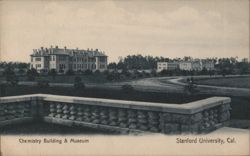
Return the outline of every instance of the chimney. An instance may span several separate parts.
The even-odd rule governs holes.
[[[65,51],[67,48],[65,45],[64,47]]]
[[[52,49],[53,47],[51,44],[50,48]]]
[[[41,47],[41,50],[45,49],[43,48],[45,47]]]
[[[98,49],[95,50],[98,52]]]
[[[58,49],[58,46],[56,44],[55,48]]]

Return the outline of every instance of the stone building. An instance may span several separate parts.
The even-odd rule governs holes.
[[[157,70],[158,72],[164,70],[164,69],[167,70],[174,70],[179,68],[179,63],[175,62],[157,62]]]
[[[215,67],[213,62],[211,61],[202,60],[201,63],[202,61],[202,69],[213,70],[214,70]]]
[[[192,69],[192,62],[190,61],[182,61],[184,62],[180,62],[179,65],[179,69],[182,70],[191,71]]]
[[[157,71],[159,72],[165,69],[166,70],[173,70],[178,69],[188,71],[200,71],[204,69],[204,68],[208,70],[214,70],[214,62],[206,60],[196,59],[188,61],[172,62],[157,62]]]
[[[51,46],[50,48],[46,48],[42,47],[39,49],[35,49],[33,50],[33,54],[29,55],[31,56],[30,68],[35,68],[38,72],[45,71],[43,72],[48,72],[49,70],[54,69],[58,72],[60,73],[64,73],[69,70],[77,71],[81,71],[90,70],[94,71],[96,70],[103,71],[107,69],[107,57],[104,53],[104,52],[97,50],[99,49],[92,50],[94,49],[81,50],[77,48],[75,49],[67,49],[67,47],[62,48],[58,48],[58,46],[54,47]]]

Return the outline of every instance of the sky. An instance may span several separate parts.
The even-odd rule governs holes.
[[[38,1],[24,0],[20,1],[10,0],[0,0],[0,61],[16,61],[29,62],[32,50],[37,48],[54,46],[84,49],[90,48],[99,49],[107,54],[110,62],[117,61],[120,56],[124,57],[128,55],[138,54],[156,56],[160,56],[172,58],[188,56],[197,58],[218,57],[234,57],[238,56],[240,58],[249,57],[249,0],[183,0],[126,0],[115,1],[107,0],[82,1],[78,0],[72,1],[66,0]]]

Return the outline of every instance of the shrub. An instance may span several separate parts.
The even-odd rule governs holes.
[[[198,92],[197,87],[197,86],[194,81],[193,77],[189,78],[187,78],[187,83],[184,87],[184,92],[189,95],[192,95]]]
[[[81,77],[77,76],[76,76],[74,80],[74,88],[77,89],[84,89],[85,87],[85,85],[82,81]]]
[[[92,70],[87,69],[87,71],[86,69],[84,73],[87,75],[91,75],[93,73]]]
[[[33,69],[29,69],[27,72],[27,77],[29,81],[34,81],[35,80],[35,76],[36,77],[39,75],[36,69],[32,68]]]
[[[99,75],[101,73],[100,70],[96,70],[94,73],[94,74]]]
[[[52,77],[54,81],[56,74],[57,76],[57,71],[55,69],[51,69],[48,74],[52,76]]]
[[[75,75],[75,72],[73,70],[69,69],[66,73],[66,75]]]
[[[4,72],[4,74],[6,78],[7,83],[10,83],[12,85],[17,85],[19,80],[18,79],[18,78],[15,73],[11,68],[6,68]]]
[[[103,73],[104,75],[108,75],[110,73],[109,70],[105,70]]]
[[[157,72],[154,68],[151,72],[151,76],[153,76],[153,77],[157,76]]]
[[[134,87],[128,84],[124,84],[126,85],[122,85],[122,91],[126,93],[133,92],[134,91]]]

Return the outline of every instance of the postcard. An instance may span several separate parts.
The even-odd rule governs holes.
[[[250,155],[250,33],[249,28],[250,14],[249,10],[250,0],[167,0],[163,1],[143,0],[104,0],[84,1],[54,0],[49,1],[37,0],[0,0],[0,156],[32,156],[107,155],[111,156],[126,155],[154,155],[158,156],[173,155],[199,155],[203,156],[214,155]]]

